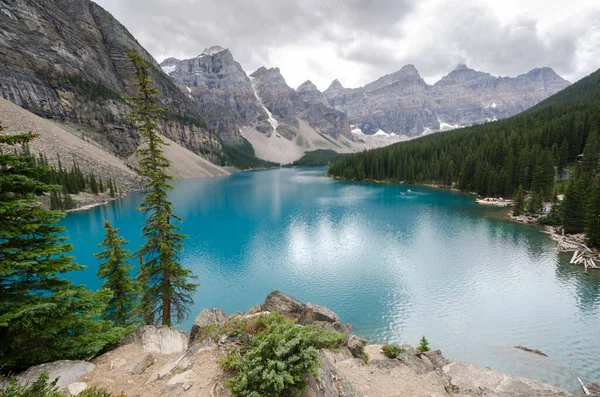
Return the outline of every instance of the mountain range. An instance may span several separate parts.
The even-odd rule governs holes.
[[[287,83],[278,68],[261,68],[248,75],[229,50],[218,46],[210,47],[192,59],[167,58],[160,65],[112,15],[90,0],[29,0],[3,2],[0,23],[0,92],[2,97],[40,116],[64,123],[76,125],[79,131],[113,154],[123,158],[129,158],[139,144],[139,134],[125,117],[129,109],[125,98],[135,92],[131,66],[125,55],[126,48],[136,49],[152,66],[151,74],[162,104],[168,110],[158,124],[161,133],[175,143],[216,164],[240,166],[236,160],[243,157],[247,166],[261,166],[256,157],[278,163],[290,163],[302,157],[305,152],[324,149],[347,153],[383,146],[425,134],[509,117],[526,109],[566,87],[570,84],[548,68],[535,69],[515,78],[492,76],[461,65],[433,85],[427,85],[413,65],[404,66],[398,71],[359,88],[344,88],[337,79],[323,93],[309,80],[293,90]]]

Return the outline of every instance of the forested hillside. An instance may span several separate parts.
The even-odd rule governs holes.
[[[520,115],[504,120],[425,137],[415,140],[341,158],[330,167],[329,175],[356,180],[384,180],[411,183],[436,183],[446,185],[455,184],[460,189],[490,196],[512,196],[520,185],[527,191],[535,192],[546,198],[551,198],[554,190],[554,177],[556,172],[561,173],[570,164],[575,164],[580,154],[584,153],[583,166],[595,177],[597,168],[600,149],[598,134],[600,127],[600,70],[592,74]]]

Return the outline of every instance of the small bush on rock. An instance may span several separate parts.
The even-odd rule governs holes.
[[[429,344],[428,340],[423,336],[420,341],[420,345],[415,349],[420,353],[423,353],[429,351],[430,351]]]
[[[232,391],[234,396],[253,397],[274,397],[287,394],[299,395],[305,385],[304,379],[307,372],[317,376],[320,363],[318,359],[318,349],[337,347],[343,339],[342,334],[329,331],[319,330],[310,325],[300,326],[278,313],[272,313],[267,316],[260,316],[250,329],[247,335],[240,339],[246,341],[240,348],[232,349],[222,363],[223,367],[236,373],[234,377],[228,380],[226,384]]]
[[[58,380],[57,378],[50,382],[47,372],[42,372],[36,381],[26,386],[19,385],[16,378],[12,378],[8,387],[4,389],[0,389],[0,396],[5,397],[68,397],[68,394],[59,391],[56,385]],[[127,397],[124,393],[116,396],[102,388],[93,387],[85,390],[78,395],[80,397]]]
[[[402,348],[396,345],[383,345],[382,350],[383,354],[389,358],[393,359],[397,358],[400,354],[405,352],[405,349]]]

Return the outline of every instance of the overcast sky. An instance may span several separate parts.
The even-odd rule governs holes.
[[[537,67],[550,66],[571,83],[600,68],[600,0],[177,0],[95,0],[122,22],[146,49],[160,62],[167,57],[190,58],[199,55],[207,46],[218,45],[228,48],[249,75],[260,66],[279,67],[288,84],[295,88],[306,80],[312,80],[322,91],[337,77],[345,87],[357,87],[400,69],[405,64],[413,63],[430,85],[453,69],[460,62],[475,69],[502,76],[516,76]]]

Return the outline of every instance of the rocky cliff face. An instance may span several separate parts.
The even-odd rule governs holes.
[[[560,77],[550,68],[535,69],[526,74],[514,78],[504,77],[494,77],[487,73],[479,72],[461,65],[432,86],[426,84],[413,65],[407,65],[397,72],[383,77],[363,87],[354,89],[344,88],[339,81],[335,80],[324,94],[330,104],[337,109],[347,113],[351,124],[357,125],[364,133],[373,134],[381,130],[385,132],[414,136],[426,133],[491,121],[512,116],[527,109],[568,86],[568,82]]]
[[[197,153],[216,160],[221,151],[220,143],[215,135],[207,131],[195,105],[160,69],[158,63],[144,50],[130,33],[106,11],[89,0],[16,0],[0,4],[3,16],[0,20],[0,92],[3,97],[43,117],[72,122],[92,127],[103,132],[111,149],[121,156],[129,156],[139,144],[139,134],[125,118],[128,108],[123,98],[136,92],[129,62],[125,55],[125,49],[134,48],[153,65],[152,78],[159,91],[162,104],[169,109],[160,125],[161,132],[170,138]]]
[[[235,61],[230,51],[221,47],[215,46],[207,49],[195,58],[183,60],[172,58],[167,59],[160,64],[162,68],[185,93],[194,100],[197,109],[209,126],[223,138],[235,142],[239,136],[239,128],[244,125],[252,125],[265,131],[269,129],[267,115],[257,99],[250,80],[239,63]]]
[[[234,142],[239,139],[241,128],[251,127],[268,136],[274,133],[289,140],[297,136],[301,121],[304,120],[320,133],[336,138],[342,135],[350,137],[350,129],[345,114],[332,108],[314,85],[305,87],[304,91],[298,92],[288,86],[278,68],[267,69],[263,67],[248,76],[241,66],[234,58],[230,51],[218,46],[205,49],[197,58],[182,60],[168,58],[159,65],[183,91],[196,101],[197,108],[210,127],[217,131],[222,138]]]

